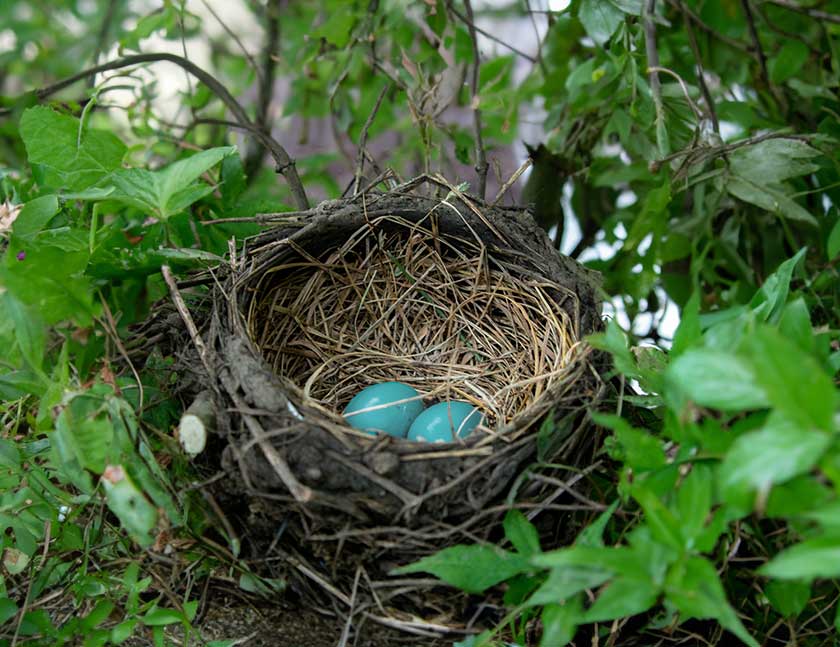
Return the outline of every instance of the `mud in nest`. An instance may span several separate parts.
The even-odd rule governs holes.
[[[576,489],[584,484],[599,446],[586,414],[603,392],[598,355],[582,340],[601,327],[597,277],[568,257],[560,255],[526,211],[489,207],[435,181],[431,186],[410,185],[387,194],[366,193],[352,199],[326,202],[307,212],[277,216],[279,226],[254,238],[213,274],[214,289],[194,312],[198,350],[184,353],[181,365],[212,392],[218,430],[197,462],[202,469],[224,471],[208,488],[222,510],[227,533],[240,532],[258,569],[273,577],[286,577],[300,594],[347,605],[351,599],[374,620],[406,630],[436,633],[464,627],[459,596],[432,594],[436,580],[391,578],[389,571],[457,543],[498,539],[501,519],[513,507],[524,511],[556,543],[570,519],[551,516],[581,510],[588,521],[595,510]],[[349,399],[367,385],[394,379],[414,386],[426,402],[465,399],[487,416],[479,430],[457,444],[418,443],[385,435],[371,436],[351,428],[340,414]]]
[[[552,393],[570,379],[580,347],[578,331],[561,304],[575,296],[565,287],[549,279],[518,277],[515,265],[498,258],[478,240],[436,237],[426,221],[415,223],[386,216],[361,227],[343,245],[318,259],[299,249],[300,259],[274,266],[262,276],[247,316],[249,334],[275,373],[301,386],[303,397],[309,406],[320,405],[326,415],[342,411],[353,396],[368,385],[396,380],[413,386],[426,402],[454,400],[467,401],[485,414],[480,430],[485,436],[477,445],[486,445],[502,434],[507,442],[528,429],[518,423],[518,416],[532,406],[551,401]],[[386,232],[382,226],[386,219],[396,230]]]

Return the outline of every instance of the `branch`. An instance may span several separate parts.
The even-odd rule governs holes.
[[[102,22],[98,36],[96,49],[93,56],[93,63],[97,64],[102,53],[105,49],[106,44],[111,25],[113,21],[117,6],[117,0],[109,0],[105,15]],[[88,80],[88,87],[93,89],[95,81],[95,76],[91,76]]]
[[[801,6],[796,3],[789,0],[763,0],[767,3],[771,4],[799,13],[806,15],[814,19],[837,24],[840,24],[840,14],[834,14],[817,9]]]
[[[768,89],[772,89],[767,68],[766,56],[762,47],[749,0],[740,0],[746,17],[751,38],[755,54],[759,64],[761,77]]]
[[[536,63],[537,59],[523,51],[503,41],[491,33],[486,31],[474,24],[468,17],[461,13],[450,3],[450,9],[455,16],[465,24],[471,27],[478,33],[525,59],[531,63]]]
[[[671,5],[680,10],[684,9],[685,13],[700,29],[732,48],[742,52],[747,52],[749,48],[743,43],[737,40],[733,39],[718,32],[713,28],[704,22],[699,16],[683,3],[679,0],[667,0]]]
[[[276,57],[279,41],[281,4],[282,0],[270,0],[266,8],[267,23],[267,30],[265,46],[263,50],[262,68],[256,68],[259,82],[256,121],[256,125],[260,132],[270,135],[271,128],[268,122],[269,110],[273,95],[276,64]],[[243,166],[247,176],[251,178],[261,166],[264,155],[264,148],[256,147],[247,153]]]
[[[486,180],[489,166],[487,162],[482,133],[481,111],[479,105],[480,99],[478,89],[480,61],[473,11],[470,0],[463,0],[468,20],[467,24],[472,42],[474,64],[472,66],[470,83],[471,95],[471,105],[473,112],[473,120],[475,135],[476,163],[475,168],[478,175],[478,195],[483,202],[485,198],[486,188]]]
[[[714,131],[720,136],[720,128],[715,106],[709,89],[706,83],[701,54],[699,50],[691,20],[686,6],[684,0],[679,0],[678,4],[683,16],[689,43],[696,63],[696,73],[699,85],[705,101],[707,109],[707,113],[713,124]]]
[[[365,153],[368,132],[385,96],[390,88],[390,83],[386,82],[379,94],[375,104],[362,129],[360,137],[354,182],[353,187],[353,195],[358,194],[359,185],[364,167]]]
[[[129,56],[92,67],[48,86],[35,90],[34,94],[40,101],[92,75],[139,64],[163,61],[174,63],[197,78],[211,89],[228,108],[242,126],[251,131],[257,128],[248,116],[243,107],[216,78],[184,57],[168,53],[149,53]],[[268,134],[264,141],[276,163],[277,172],[282,173],[289,185],[296,206],[301,210],[309,208],[309,204],[305,191],[295,167],[295,162],[289,156],[283,146]],[[0,115],[12,112],[8,110],[0,112]]]

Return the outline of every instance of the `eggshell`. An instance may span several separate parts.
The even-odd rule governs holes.
[[[417,391],[408,385],[400,382],[384,382],[367,387],[354,396],[345,409],[343,414],[350,426],[372,434],[383,433],[398,437],[404,437],[411,424],[423,410],[424,406]]]
[[[454,442],[455,438],[462,439],[467,437],[483,419],[481,412],[474,406],[468,403],[460,401],[453,401],[439,403],[429,407],[416,418],[409,429],[407,438],[414,441],[440,443]]]

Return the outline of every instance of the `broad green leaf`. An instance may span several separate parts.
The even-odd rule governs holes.
[[[0,597],[0,626],[2,626],[17,614],[18,608],[16,603],[12,600],[6,597]]]
[[[711,349],[690,349],[684,353],[671,363],[666,371],[666,393],[675,402],[682,402],[688,399],[699,405],[726,411],[736,411],[763,408],[769,406],[769,400],[764,390],[756,384],[756,377],[748,363],[736,355]]]
[[[16,575],[21,573],[25,570],[29,563],[31,558],[26,552],[15,548],[9,547],[4,550],[2,562],[3,566],[8,573],[12,575]]]
[[[781,552],[758,570],[759,574],[769,577],[785,580],[797,580],[810,581],[820,578],[835,578],[840,577],[840,535],[828,535],[806,540]]]
[[[505,517],[503,523],[505,535],[511,542],[518,553],[526,557],[540,552],[540,547],[539,536],[536,528],[521,511],[513,509],[508,512]]]
[[[24,237],[34,234],[41,230],[52,217],[58,212],[59,206],[57,197],[54,195],[49,195],[36,198],[26,203],[19,214],[13,225],[13,231],[16,236]]]
[[[582,621],[583,611],[582,596],[578,595],[569,600],[564,604],[546,604],[542,612],[541,617],[543,632],[540,643],[540,647],[561,647],[569,643],[573,639],[579,625]]]
[[[14,322],[15,336],[23,358],[36,373],[40,375],[43,363],[46,338],[46,331],[43,323],[38,316],[7,291],[0,291],[0,314],[4,320]],[[5,357],[9,349],[3,349],[0,353],[0,357]]]
[[[690,298],[683,309],[681,315],[680,323],[675,333],[673,342],[669,356],[673,359],[679,356],[701,337],[701,329],[699,317],[699,311],[700,293],[695,291]]]
[[[661,439],[652,435],[647,431],[634,428],[623,418],[613,415],[593,412],[592,418],[598,424],[614,431],[614,437],[610,443],[609,448],[611,457],[622,461],[636,471],[644,471],[654,469],[665,465],[666,461]]]
[[[615,4],[608,0],[582,0],[578,16],[586,31],[596,44],[603,46],[610,38],[624,19],[624,14]]]
[[[746,339],[743,346],[753,367],[757,386],[763,390],[772,405],[790,419],[806,429],[814,427],[830,432],[835,429],[833,420],[837,405],[838,393],[830,376],[825,373],[821,365],[812,355],[804,353],[792,342],[784,337],[774,328],[762,326]]]
[[[760,183],[737,175],[729,175],[726,186],[728,191],[732,196],[773,213],[784,216],[792,220],[803,222],[815,227],[819,224],[814,216],[788,196],[784,188],[777,185]]]
[[[615,500],[607,509],[600,513],[598,517],[579,533],[575,541],[575,545],[594,547],[604,547],[603,534],[607,524],[617,508],[619,504],[619,500]]]
[[[525,605],[536,606],[566,601],[573,596],[580,592],[596,588],[610,579],[614,575],[606,570],[583,566],[563,566],[551,569],[548,577],[528,599]]]
[[[675,563],[668,575],[665,590],[667,601],[679,611],[681,620],[714,618],[722,625],[750,647],[759,647],[759,643],[749,634],[728,602],[725,592],[713,564],[701,557],[689,557],[686,561]]]
[[[780,414],[772,414],[762,430],[745,433],[737,438],[721,464],[719,476],[720,487],[730,495],[750,490],[763,490],[775,484],[811,470],[831,443],[831,438],[828,434],[804,428]]]
[[[826,249],[829,260],[832,260],[840,254],[840,218],[838,218],[829,235],[826,244]]]
[[[672,197],[670,183],[666,180],[661,186],[651,189],[644,198],[641,210],[632,225],[623,246],[624,251],[635,250],[644,238],[649,234],[658,232],[664,227],[667,216],[667,209]]]
[[[800,41],[791,39],[785,41],[785,43],[777,54],[771,58],[768,64],[768,69],[770,80],[774,83],[779,84],[796,75],[800,72],[802,67],[808,59],[810,53],[806,44]]]
[[[812,173],[820,168],[810,160],[822,154],[803,141],[797,139],[775,138],[735,150],[730,157],[730,168],[736,176],[759,185],[776,184],[784,180]]]
[[[793,342],[803,351],[807,353],[813,353],[815,344],[814,333],[811,323],[810,313],[804,299],[800,297],[786,305],[782,311],[779,323],[779,331],[784,337]]]
[[[682,549],[685,543],[679,522],[674,515],[665,505],[660,498],[644,485],[642,481],[635,481],[631,489],[631,494],[643,509],[645,521],[650,530],[652,536],[661,543],[678,551]]]
[[[783,262],[765,281],[750,301],[750,306],[759,318],[770,323],[776,323],[787,301],[793,272],[805,254],[807,248],[802,248],[791,258]]]
[[[656,603],[660,590],[649,580],[640,580],[623,577],[617,577],[601,590],[595,602],[584,614],[583,622],[598,622],[632,616],[647,611]]]
[[[42,166],[45,187],[79,191],[106,180],[120,166],[126,151],[125,145],[110,131],[82,128],[80,121],[74,117],[60,114],[46,107],[38,106],[25,110],[20,121],[20,134],[25,144],[30,164]]]
[[[163,626],[178,623],[186,622],[188,620],[183,613],[175,609],[169,609],[155,606],[140,618],[141,622],[147,626]]]
[[[638,376],[638,370],[635,359],[628,346],[628,341],[626,335],[615,320],[611,319],[606,326],[606,332],[591,335],[586,339],[593,347],[610,352],[613,356],[613,360],[618,371],[629,376]]]
[[[395,569],[394,574],[425,572],[433,574],[451,585],[471,593],[478,593],[513,576],[531,569],[529,560],[521,556],[493,546],[483,545],[460,545],[448,548],[412,564]]]
[[[784,617],[791,618],[798,616],[805,608],[811,596],[811,586],[809,581],[785,581],[775,580],[768,583],[764,590],[766,596],[775,609]]]
[[[151,171],[144,169],[122,169],[114,173],[111,181],[115,190],[108,196],[108,200],[115,200],[137,208],[149,215],[164,220],[183,210],[212,191],[213,187],[206,184],[194,183],[205,172],[229,155],[235,153],[235,147],[218,147],[203,151],[185,159],[176,162],[158,171]]]
[[[677,507],[682,536],[686,539],[685,549],[694,549],[694,541],[702,532],[710,513],[713,499],[714,476],[709,466],[699,462],[693,464],[688,475],[680,485],[677,491]]]
[[[112,423],[106,415],[100,415],[92,417],[86,415],[79,404],[80,399],[76,398],[71,403],[64,407],[56,420],[56,427],[53,435],[58,437],[62,450],[71,452],[69,458],[73,458],[84,468],[96,473],[101,473],[105,470],[106,461],[114,455],[114,433]]]
[[[108,466],[105,471],[100,481],[106,493],[106,501],[109,508],[119,519],[122,527],[137,543],[144,547],[150,546],[154,541],[153,533],[157,526],[158,520],[158,510],[145,496],[124,470],[122,466]],[[154,624],[143,618],[144,624]]]

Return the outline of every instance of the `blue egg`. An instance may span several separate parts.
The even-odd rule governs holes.
[[[404,438],[411,424],[423,410],[424,405],[417,391],[408,385],[400,382],[384,382],[367,387],[354,396],[345,409],[343,414],[351,427],[365,431],[371,434],[384,433],[394,436]],[[369,411],[361,411],[369,408],[374,408]],[[415,399],[402,402],[411,398]],[[389,406],[381,406],[393,403]]]
[[[455,438],[464,439],[479,425],[483,418],[481,412],[473,405],[460,401],[453,401],[439,403],[429,407],[416,418],[409,429],[407,439],[420,442],[445,443],[454,442]]]

